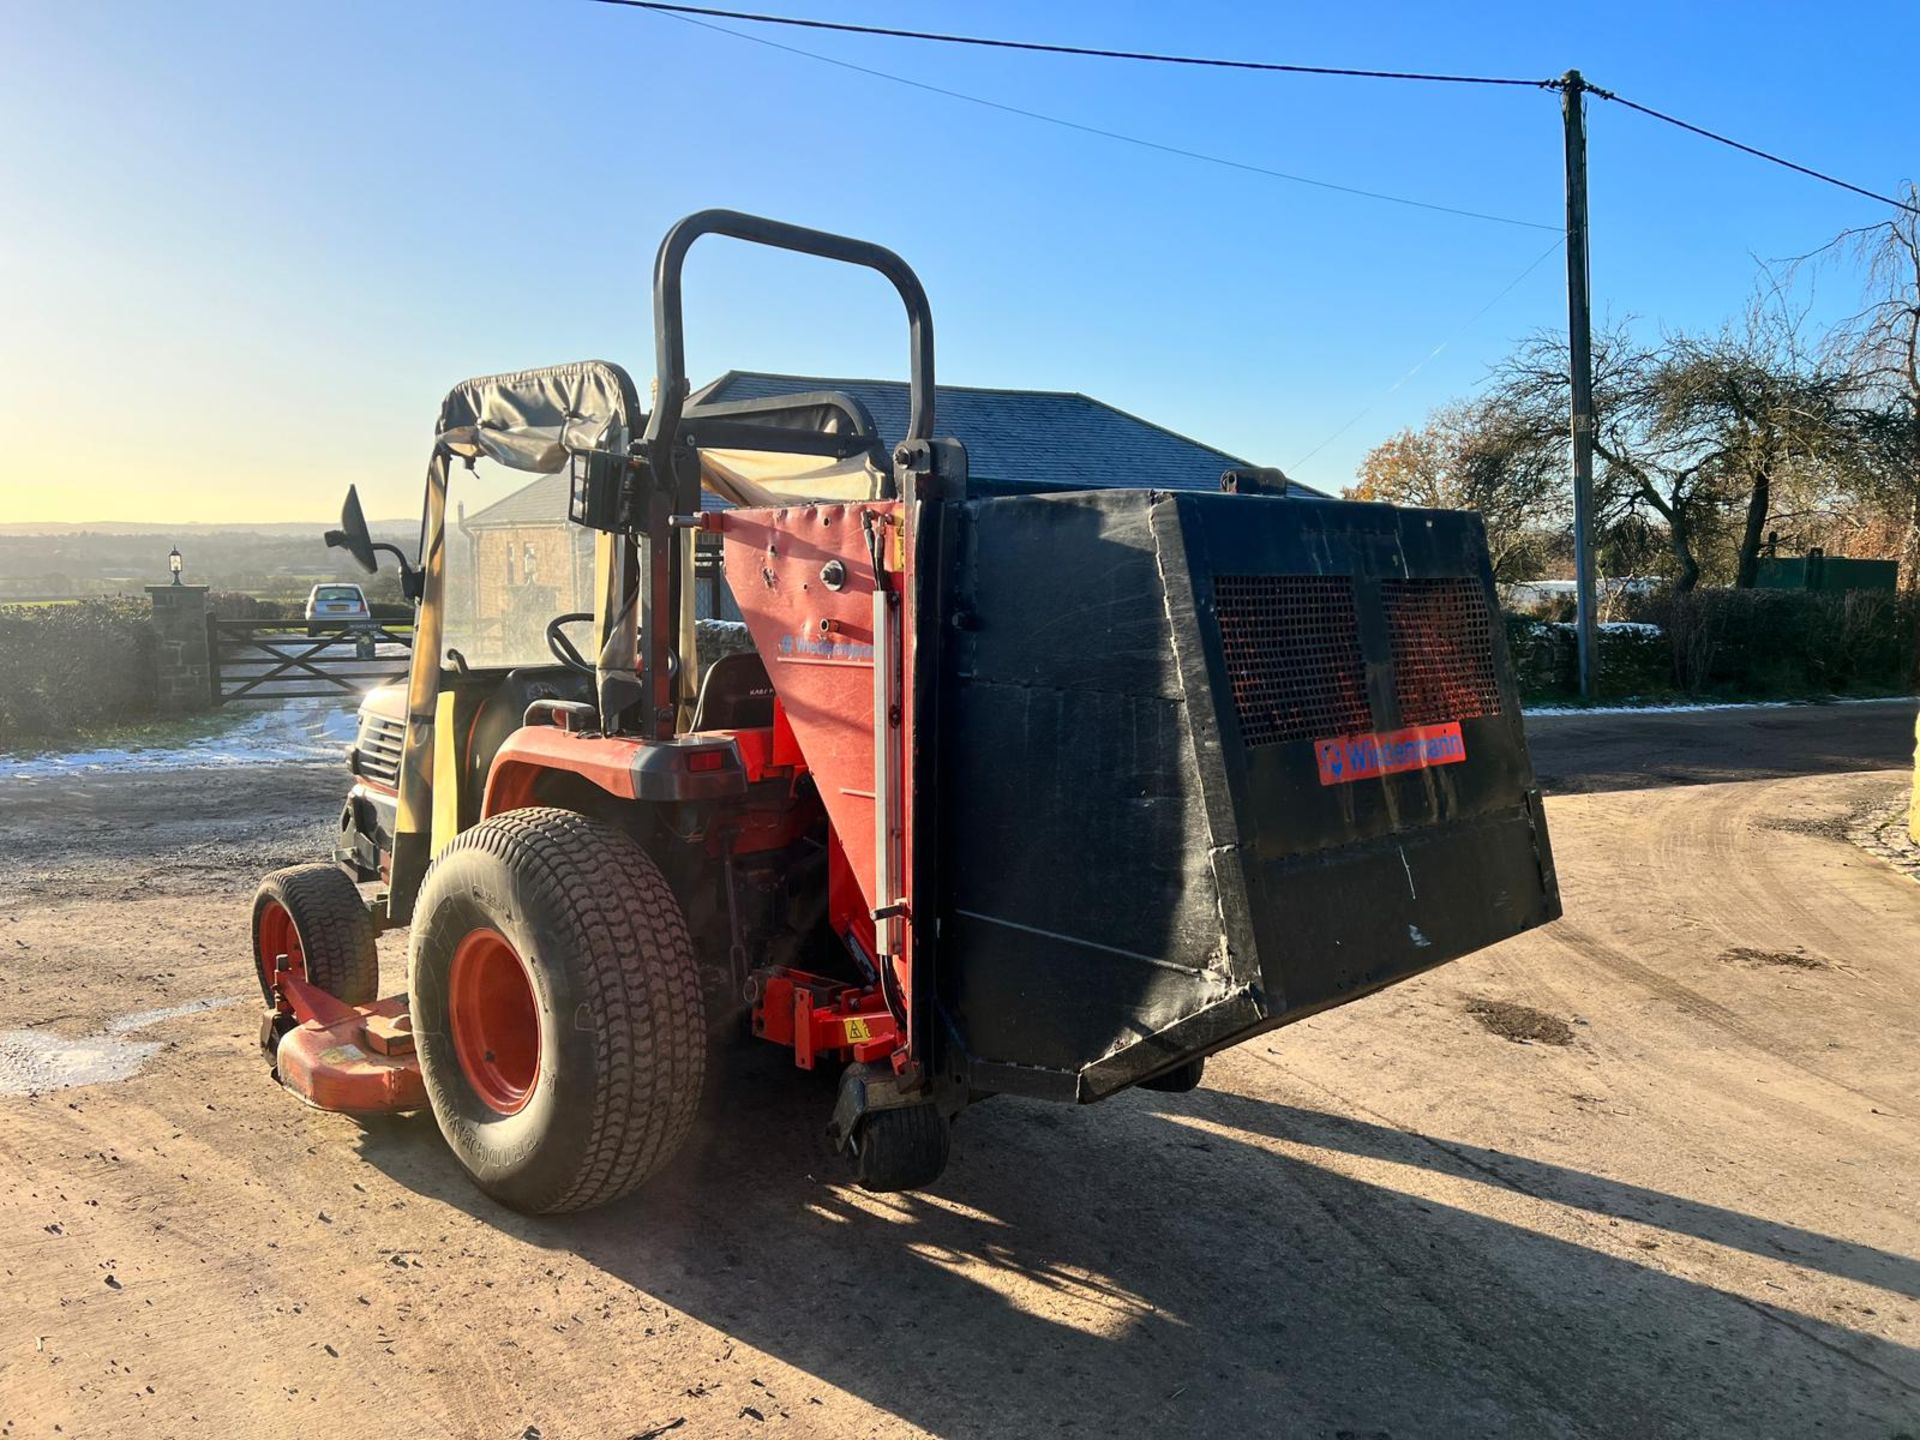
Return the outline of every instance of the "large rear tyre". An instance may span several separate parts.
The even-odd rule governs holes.
[[[251,923],[257,977],[267,1006],[273,1006],[272,975],[279,955],[300,963],[307,982],[350,1005],[363,1005],[378,999],[379,979],[375,935],[368,909],[353,881],[333,864],[310,864],[282,869],[266,875],[256,892]]]
[[[456,838],[427,871],[416,905],[409,956],[411,1015],[429,1101],[444,1137],[480,1190],[526,1214],[586,1209],[630,1192],[667,1162],[688,1133],[699,1107],[707,1038],[700,983],[685,920],[676,899],[654,863],[626,832],[573,812],[535,807],[492,817]]]

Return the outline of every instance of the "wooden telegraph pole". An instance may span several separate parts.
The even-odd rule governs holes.
[[[1575,554],[1577,655],[1579,690],[1582,698],[1593,698],[1598,659],[1592,524],[1593,452],[1594,421],[1592,401],[1591,302],[1589,287],[1587,175],[1583,76],[1576,68],[1567,72],[1562,81],[1566,184],[1566,248],[1568,277],[1572,468]]]

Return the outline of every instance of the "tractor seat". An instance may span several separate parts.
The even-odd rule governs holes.
[[[470,727],[467,754],[468,774],[477,794],[484,784],[495,755],[510,736],[523,725],[526,710],[535,700],[548,699],[593,703],[594,698],[594,677],[558,665],[520,668],[509,671],[481,703]]]
[[[736,653],[720,657],[708,669],[700,687],[691,728],[695,731],[716,730],[744,730],[772,726],[775,691],[763,663],[757,653]]]

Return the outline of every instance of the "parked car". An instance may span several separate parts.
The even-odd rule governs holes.
[[[328,583],[317,585],[311,590],[305,609],[309,637],[317,637],[322,634],[362,628],[370,624],[372,615],[361,585],[350,583]]]

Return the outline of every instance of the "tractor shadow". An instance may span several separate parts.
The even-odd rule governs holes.
[[[1920,1294],[1920,1261],[1533,1160],[1211,1089],[1174,1097],[1132,1092],[1089,1111],[998,1098],[962,1116],[948,1173],[926,1194],[873,1197],[851,1189],[821,1133],[832,1087],[796,1078],[780,1055],[742,1055],[686,1153],[639,1195],[594,1213],[534,1221],[496,1206],[469,1187],[425,1118],[366,1131],[364,1156],[407,1187],[457,1207],[532,1245],[571,1253],[666,1305],[936,1435],[1272,1433],[1355,1437],[1435,1435],[1894,1434],[1920,1410],[1920,1352],[1806,1313],[1839,1313],[1810,1281],[1777,1306],[1668,1273],[1607,1232],[1608,1218],[1656,1227],[1695,1274],[1715,1261],[1697,1240],[1914,1297]],[[1258,1143],[1263,1139],[1425,1170],[1485,1186],[1483,1210],[1467,1210],[1358,1180]],[[1596,1249],[1500,1217],[1523,1192],[1594,1218]],[[801,1419],[804,1394],[779,1397]]]

